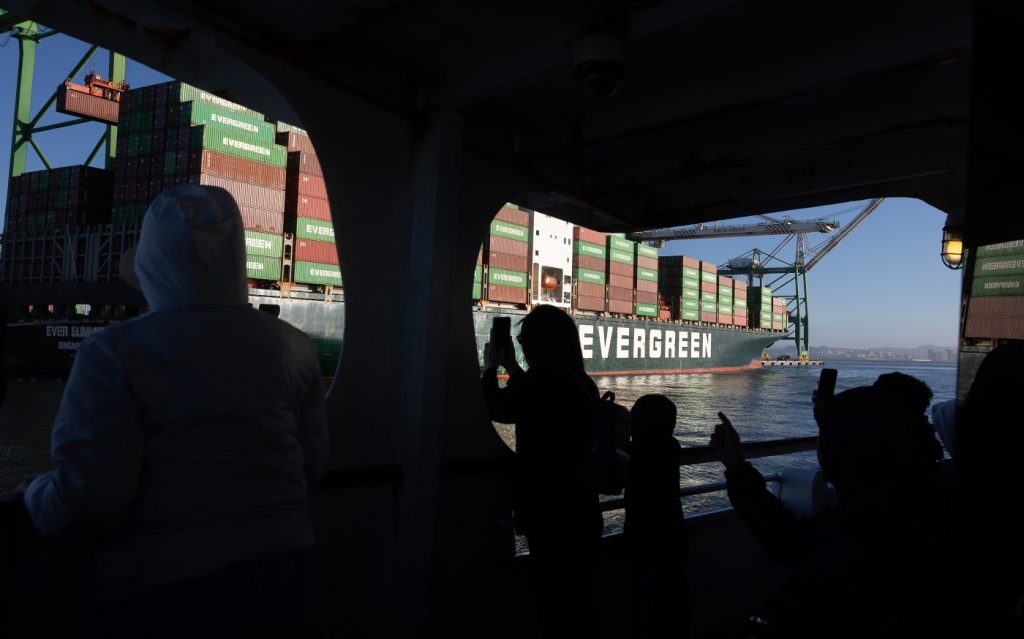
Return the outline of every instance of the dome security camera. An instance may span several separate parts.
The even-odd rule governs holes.
[[[600,100],[607,99],[616,94],[625,72],[624,58],[623,54],[624,42],[616,37],[597,35],[590,35],[579,39],[573,44],[572,51],[573,71],[575,76],[582,80],[586,94],[591,98]]]

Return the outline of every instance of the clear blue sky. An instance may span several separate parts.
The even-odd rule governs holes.
[[[939,260],[939,246],[945,215],[919,200],[889,199],[809,273],[812,344],[864,348],[880,346],[909,347],[930,344],[952,347],[957,341],[958,299],[961,271],[949,271]],[[32,102],[37,109],[65,77],[89,45],[62,35],[44,40],[37,49],[37,73]],[[54,166],[82,163],[103,130],[101,124],[74,127],[41,134],[38,141]],[[0,35],[0,131],[4,147],[0,155],[0,175],[7,176],[11,130],[19,43]],[[780,237],[674,241],[665,248],[665,254],[684,254],[721,263],[755,248],[773,249]],[[130,60],[127,74],[130,85],[141,86],[166,80],[165,76]],[[796,218],[815,217],[850,208],[847,204],[791,213]],[[104,75],[108,58],[101,51],[75,80],[80,82],[91,68]],[[0,179],[0,202],[6,203],[7,179]],[[43,168],[38,159],[30,152],[28,170]],[[41,122],[57,122],[68,117],[51,112]],[[787,249],[785,258],[791,261],[794,253]],[[812,244],[825,236],[812,236]],[[850,220],[849,213],[840,220]]]

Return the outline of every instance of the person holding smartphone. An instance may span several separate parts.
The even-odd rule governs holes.
[[[490,342],[485,348],[485,369],[482,380],[483,392],[492,421],[515,424],[516,454],[513,475],[513,505],[516,530],[527,537],[530,552],[529,568],[544,637],[597,636],[596,613],[593,596],[593,570],[603,525],[596,488],[584,478],[583,463],[589,446],[593,412],[599,396],[595,383],[586,375],[577,329],[572,317],[556,307],[544,305],[535,307],[521,322],[517,340],[528,368],[524,371],[517,362],[515,346],[506,323],[496,321]],[[498,380],[499,365],[510,375],[507,385],[501,389]]]
[[[939,615],[935,609],[941,549],[930,498],[934,489],[934,463],[917,427],[919,415],[900,395],[885,387],[859,387],[829,397],[827,379],[816,399],[813,415],[819,427],[818,459],[824,474],[836,491],[838,505],[799,519],[767,488],[764,477],[743,457],[738,433],[723,413],[709,443],[724,464],[728,495],[733,508],[774,561],[793,573],[762,619],[764,636],[807,637],[852,637],[939,636]]]

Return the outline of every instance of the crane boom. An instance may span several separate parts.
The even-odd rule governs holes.
[[[841,231],[816,248],[805,264],[805,270],[808,271],[812,268],[862,222],[884,202],[885,198],[875,198],[870,201],[858,214],[855,218],[848,223]]]
[[[659,229],[629,233],[626,238],[635,241],[672,240],[729,237],[772,235],[795,235],[814,232],[829,233],[840,227],[836,219],[823,220],[796,221],[787,219],[779,221],[774,220],[770,222],[739,225],[701,225],[679,228]]]

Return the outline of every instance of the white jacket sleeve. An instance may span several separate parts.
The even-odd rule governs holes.
[[[139,418],[139,408],[125,382],[123,371],[111,351],[112,345],[103,340],[102,333],[83,341],[74,363],[54,426],[51,447],[56,469],[32,480],[25,496],[26,507],[36,528],[45,535],[79,534],[108,531],[123,524],[137,491],[145,441]]]

